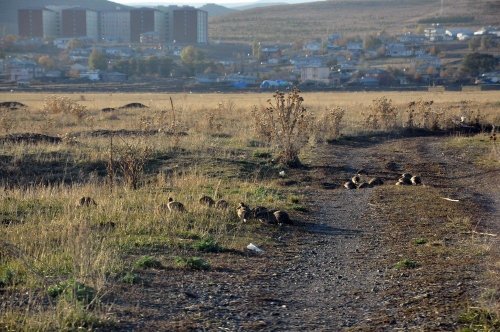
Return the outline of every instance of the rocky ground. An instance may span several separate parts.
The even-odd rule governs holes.
[[[360,331],[399,330],[452,331],[466,325],[460,317],[468,307],[477,305],[486,290],[499,287],[488,275],[498,275],[498,237],[492,236],[499,233],[499,168],[479,168],[473,163],[474,151],[459,150],[446,146],[444,137],[421,137],[391,138],[381,137],[360,137],[317,148],[308,167],[288,175],[300,183],[298,189],[307,197],[311,212],[294,225],[274,230],[275,245],[263,245],[264,254],[252,254],[247,252],[206,254],[212,265],[211,271],[184,271],[176,269],[145,270],[139,273],[143,282],[138,285],[117,285],[104,299],[117,330],[239,331],[243,330],[290,331]],[[347,190],[340,185],[361,167],[371,176],[383,177],[385,184],[374,188]],[[421,175],[424,186],[394,186],[398,176],[402,171]]]

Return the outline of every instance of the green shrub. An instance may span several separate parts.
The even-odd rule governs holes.
[[[218,242],[211,238],[205,238],[207,239],[202,239],[198,241],[193,244],[193,248],[199,251],[217,253],[215,252],[220,252],[224,250],[224,248],[218,244]]]
[[[417,262],[409,259],[403,259],[395,264],[394,267],[397,269],[413,269],[418,267],[421,265]]]
[[[202,258],[198,257],[190,257],[186,258],[182,257],[176,257],[175,259],[175,263],[177,267],[190,269],[195,270],[208,270],[210,269],[210,265],[207,261]]]
[[[134,267],[140,269],[147,269],[152,268],[159,269],[163,268],[163,266],[160,261],[155,258],[151,256],[142,256],[134,263]]]
[[[91,303],[94,298],[95,298],[96,294],[95,290],[91,287],[85,285],[73,279],[69,279],[69,280],[61,282],[55,285],[51,286],[47,289],[49,296],[56,298],[62,296],[67,300],[71,302],[77,301],[86,304]]]
[[[121,278],[120,280],[124,283],[131,284],[135,284],[139,283],[140,279],[138,275],[132,272],[126,272]]]

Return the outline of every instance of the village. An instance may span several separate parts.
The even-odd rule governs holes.
[[[180,7],[172,6],[163,12],[149,8],[141,8],[130,11],[98,12],[79,8],[59,9],[59,29],[69,26],[69,30],[56,33],[55,27],[49,29],[42,19],[46,31],[35,27],[32,19],[36,13],[34,9],[19,10],[19,35],[5,35],[0,42],[0,83],[2,89],[24,89],[63,83],[67,85],[88,83],[122,85],[144,83],[171,89],[191,90],[196,89],[229,90],[286,88],[293,85],[305,90],[349,89],[426,88],[430,86],[445,86],[450,89],[467,85],[477,85],[487,88],[494,87],[500,81],[500,71],[495,71],[499,53],[500,29],[492,26],[478,29],[448,26],[437,23],[417,26],[414,30],[391,35],[383,31],[363,36],[330,33],[327,38],[300,39],[277,43],[266,43],[256,40],[250,45],[209,39],[207,12],[188,6]],[[81,28],[75,28],[75,23],[64,23],[64,16],[70,21],[80,14],[86,17]],[[188,25],[179,23],[182,17],[189,17]],[[143,17],[151,17],[151,22],[144,24]],[[55,14],[52,9],[37,9]],[[140,17],[134,24],[134,16]]]

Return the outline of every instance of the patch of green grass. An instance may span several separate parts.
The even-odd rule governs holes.
[[[212,238],[205,238],[207,239],[202,239],[198,241],[193,244],[193,248],[199,251],[215,253],[223,251],[224,249],[219,243]]]
[[[126,272],[120,279],[120,281],[124,283],[133,285],[134,284],[138,284],[140,281],[140,277],[136,274],[132,272]]]
[[[399,269],[413,269],[418,267],[421,265],[417,262],[409,259],[403,259],[395,264],[394,267],[394,268]]]
[[[272,154],[270,152],[266,151],[257,150],[252,153],[254,154],[252,154],[254,158],[267,159],[268,159],[272,158]]]
[[[0,288],[19,285],[25,283],[27,278],[27,272],[20,262],[16,261],[12,261],[4,265],[0,265]]]
[[[201,239],[201,237],[198,233],[187,230],[182,230],[177,232],[177,236],[182,239],[186,239],[197,240]]]
[[[204,259],[199,257],[176,257],[175,260],[175,264],[177,267],[190,269],[195,270],[209,270],[210,268],[210,263]]]
[[[465,332],[500,331],[500,321],[499,317],[495,314],[487,310],[480,308],[469,308],[466,312],[462,313],[459,317],[458,322],[463,325],[467,325],[462,328],[458,331]]]
[[[414,244],[418,245],[422,245],[428,243],[428,240],[425,238],[418,238],[414,240]]]
[[[295,205],[291,208],[295,211],[307,213],[310,211],[308,208],[302,205]]]
[[[159,269],[163,268],[163,266],[161,262],[155,258],[151,256],[143,256],[141,257],[135,261],[134,266],[135,268],[142,269],[148,269],[152,268]]]
[[[96,291],[91,287],[85,285],[73,279],[70,279],[48,287],[47,291],[50,297],[57,298],[63,296],[67,300],[71,302],[77,301],[83,303],[87,304],[92,302],[96,295]]]

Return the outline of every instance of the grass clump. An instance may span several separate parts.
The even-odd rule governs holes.
[[[467,325],[459,330],[460,332],[499,331],[500,329],[500,321],[499,317],[495,314],[487,310],[480,308],[469,308],[468,310],[460,315],[458,321],[460,324]]]
[[[194,270],[209,270],[210,268],[210,263],[204,259],[200,257],[176,257],[175,260],[175,265],[180,268],[184,268]]]
[[[68,301],[73,302],[77,301],[86,304],[88,304],[92,302],[96,296],[96,292],[94,288],[88,286],[73,279],[69,279],[69,280],[61,282],[55,285],[50,286],[47,290],[50,297],[57,298],[62,296]]]
[[[135,268],[142,269],[151,269],[149,268],[159,269],[163,268],[163,266],[161,262],[155,258],[151,256],[142,256],[142,257],[135,261],[134,266]]]
[[[394,267],[394,268],[399,269],[413,269],[418,267],[421,265],[417,262],[409,259],[403,259],[395,264]]]
[[[136,274],[132,272],[126,272],[120,279],[121,282],[132,285],[134,284],[138,284],[140,281],[140,277]]]
[[[414,240],[414,244],[418,245],[422,245],[428,243],[428,240],[425,238],[418,238]]]
[[[212,238],[205,238],[207,239],[202,239],[198,241],[193,244],[193,248],[199,251],[213,253],[222,252],[224,249],[219,243]]]

